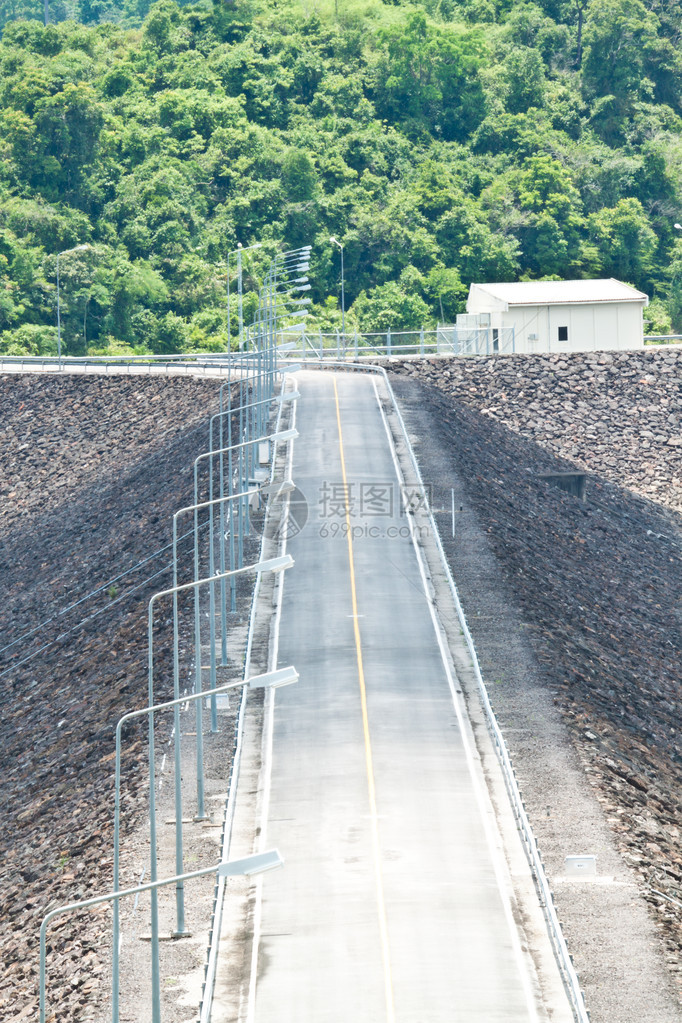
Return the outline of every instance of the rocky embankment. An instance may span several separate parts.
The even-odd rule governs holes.
[[[0,376],[0,423],[2,434],[0,469],[0,567],[4,587],[0,613],[0,955],[0,1020],[37,1019],[38,934],[42,917],[49,909],[111,888],[114,727],[122,713],[147,704],[146,645],[146,607],[151,593],[170,585],[169,552],[149,557],[169,544],[172,512],[192,501],[192,460],[207,447],[207,416],[217,410],[217,382],[180,379]],[[49,931],[49,1019],[88,1020],[107,971],[108,952],[99,949],[100,937],[110,931],[110,912],[106,909],[78,920],[59,917]],[[146,801],[144,727],[125,733],[124,827],[129,827]],[[159,697],[172,690],[167,609],[160,610],[155,649]],[[144,560],[142,567],[111,581]]]
[[[579,466],[666,506],[682,511],[682,347],[654,347],[640,351],[567,354],[411,361],[390,367],[434,385],[459,401]]]
[[[555,357],[537,356],[405,364],[395,367],[398,396],[405,376],[425,382],[416,403],[428,409],[433,432],[425,446],[447,459],[483,527],[542,670],[547,689],[554,694],[589,778],[597,791],[622,852],[637,873],[665,941],[669,966],[682,992],[682,854],[680,847],[682,748],[680,728],[680,690],[682,671],[682,518],[676,510],[681,507],[682,444],[682,351],[653,352]],[[585,501],[551,485],[541,474],[589,469]],[[434,488],[434,505],[449,508],[447,467]],[[453,561],[467,554],[446,543]],[[469,619],[478,643],[476,619]]]

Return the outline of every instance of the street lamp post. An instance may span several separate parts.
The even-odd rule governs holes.
[[[114,892],[119,890],[120,832],[121,749],[123,725],[128,721],[172,708],[176,714],[182,704],[201,701],[208,694],[200,692],[124,714],[117,723],[115,745],[114,851],[113,874]],[[178,877],[176,887],[176,905],[177,915],[176,930],[171,937],[190,936],[184,924],[184,896],[182,842],[182,804],[176,789],[176,873]],[[298,680],[298,674],[292,665],[278,670],[223,685],[217,691],[223,693],[239,688],[256,689],[274,689],[294,683]],[[119,980],[120,932],[119,901],[115,899],[113,905],[112,1012],[112,1023],[119,1023]],[[150,790],[155,784],[155,776],[151,771],[153,759],[150,764]],[[176,718],[176,744],[179,737],[178,722]],[[180,774],[180,767],[176,763],[176,773]]]
[[[230,257],[236,254],[238,255],[238,305],[239,327],[239,349],[241,352],[242,346],[243,322],[242,267],[242,253],[263,247],[260,242],[246,248],[242,247],[241,243],[238,243],[238,248],[227,253],[227,302],[228,324],[228,357],[231,350],[231,338],[230,333],[231,329],[230,308]]]
[[[222,384],[220,390],[220,412],[212,417],[209,423],[209,453],[213,451],[213,424],[217,419],[219,423],[220,477],[219,485],[221,499],[224,495],[224,453],[228,451],[228,479],[232,482],[232,414],[235,410],[232,406],[230,389],[228,392],[228,408],[223,410],[223,390],[228,385]],[[222,658],[222,666],[226,665],[226,652],[224,646],[224,639],[226,632],[226,588],[223,582],[221,588]],[[223,573],[226,567],[225,552],[225,530],[224,507],[220,504],[220,569]],[[241,404],[238,408],[241,417],[243,410],[261,408],[273,400],[270,396],[258,402],[252,402],[247,405]],[[275,399],[281,404],[295,400],[300,396],[297,392],[282,393]],[[234,568],[234,540],[232,528],[230,531],[230,568]],[[227,418],[228,447],[223,444],[223,418]],[[211,462],[209,478],[209,498],[213,497],[213,468]],[[231,586],[231,612],[236,610],[236,595],[234,586]],[[256,426],[257,431],[262,433],[265,429],[265,418],[259,417]],[[195,504],[198,500],[198,489],[195,481]],[[213,523],[211,518],[209,533],[213,538]],[[230,494],[234,485],[230,481]],[[233,520],[231,515],[231,525]]]
[[[189,512],[194,512],[194,571],[195,579],[199,579],[198,511],[209,508],[211,524],[215,507],[222,511],[225,504],[237,500],[249,499],[255,491],[247,489],[239,493],[234,493],[204,502],[182,508],[175,512],[173,519],[173,586],[177,586],[177,524],[180,516]],[[176,686],[179,685],[178,647],[179,649],[177,595],[175,595],[173,608],[174,630],[174,675]],[[277,495],[288,493],[295,489],[292,481],[286,480],[278,483],[260,487],[257,493],[262,494],[273,493]],[[211,630],[210,638],[212,647],[209,652],[211,672],[211,689],[215,688],[216,676],[215,631]],[[223,632],[220,644],[225,640],[221,666],[227,667],[226,631],[227,633],[226,618],[221,615]],[[200,609],[195,600],[195,642],[200,642]],[[196,661],[197,681],[201,676],[202,665],[199,646],[194,657]],[[211,700],[212,723],[211,730],[217,732],[216,707],[215,700]],[[223,582],[230,577],[226,569],[223,556],[221,561],[219,574]],[[195,500],[197,496],[197,481],[198,459],[194,462],[195,482]],[[214,558],[210,557],[209,575],[214,576]],[[230,507],[230,529],[233,530],[234,518]],[[269,439],[277,438],[281,439],[280,435],[272,434]],[[230,570],[235,570],[235,563],[230,563]],[[215,615],[215,608],[213,603],[211,613]],[[238,567],[243,567],[241,558]],[[201,776],[198,775],[197,781],[199,785]],[[209,535],[209,545],[213,542]]]
[[[148,726],[149,744],[149,774],[150,780],[149,803],[150,869],[150,879],[152,883],[157,881],[156,795],[155,788],[155,737],[153,708],[154,704],[153,616],[155,603],[161,598],[192,590],[196,593],[201,587],[219,582],[221,575],[177,586],[155,593],[149,601],[148,612],[148,705],[150,709]],[[157,893],[154,888],[151,898],[152,990],[158,992],[160,984],[158,955],[159,941],[159,922]],[[290,554],[241,567],[225,575],[230,576],[247,572],[258,574],[283,571],[294,565]],[[201,727],[201,700],[197,700],[198,716],[196,743],[197,749],[197,774],[203,768],[203,733]],[[202,790],[199,794],[202,804],[198,808],[197,819],[205,819]],[[195,690],[197,695],[202,693],[200,675]],[[155,1012],[151,1023],[162,1023]]]
[[[47,926],[56,916],[110,903],[116,904],[122,898],[149,892],[155,895],[160,888],[211,875],[215,872],[218,879],[233,876],[251,877],[283,865],[284,861],[277,850],[273,849],[262,853],[250,855],[237,860],[227,861],[179,876],[175,876],[125,889],[73,903],[56,907],[48,912],[41,923],[39,942],[39,1023],[46,1023]],[[161,1023],[161,999],[160,984],[152,988],[152,1019]]]
[[[88,244],[83,244],[57,253],[57,303],[58,355],[58,360],[59,370],[61,370],[61,333],[60,310],[60,275],[59,264],[60,256],[74,252],[89,250],[92,246]]]
[[[341,293],[342,315],[342,333],[344,337],[344,343],[345,341],[345,314],[344,273],[344,246],[333,236],[330,237],[330,242],[338,246],[340,250],[341,258]]]
[[[194,462],[194,555],[195,579],[199,579],[198,512],[198,481],[199,461],[209,458],[209,501],[207,505],[210,511],[209,528],[209,575],[214,575],[214,535],[213,512],[214,507],[212,482],[214,456],[228,455],[228,499],[234,499],[232,464],[232,454],[236,451],[240,453],[239,484],[245,485],[249,473],[244,473],[243,451],[260,442],[270,441],[273,445],[296,438],[298,434],[295,428],[270,434],[266,434],[226,447],[208,451],[197,457]],[[209,592],[209,636],[210,676],[215,687],[216,669],[215,606],[215,593],[212,585]],[[237,558],[239,569],[243,563],[243,551],[244,527],[248,528],[248,505],[243,498],[237,504],[238,532],[238,545]],[[200,619],[199,594],[195,591],[195,668],[197,680],[201,679]],[[230,508],[230,567],[234,570],[234,515]],[[231,599],[236,608],[236,594],[232,577],[230,581]],[[220,417],[223,413],[212,417],[211,422]],[[226,581],[230,573],[224,573],[222,577]],[[221,556],[221,568],[224,560],[224,552]],[[220,602],[224,604],[222,589]],[[221,626],[223,620],[221,611]]]

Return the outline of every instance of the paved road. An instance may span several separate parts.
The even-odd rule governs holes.
[[[533,984],[504,892],[504,867],[491,839],[489,807],[481,793],[454,704],[455,694],[439,648],[414,549],[406,526],[390,447],[369,375],[300,373],[293,477],[310,506],[308,523],[287,545],[297,562],[285,581],[278,664],[296,664],[300,684],[277,693],[274,714],[271,783],[264,842],[282,850],[286,868],[265,880],[261,910],[257,980],[249,1017],[252,1023],[498,1023],[518,1023],[547,1018],[534,1007]]]

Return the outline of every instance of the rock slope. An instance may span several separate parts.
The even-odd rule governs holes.
[[[671,508],[679,507],[680,449],[669,441],[680,435],[680,352],[648,352],[614,357],[573,357],[563,372],[553,357],[524,357],[398,366],[398,374],[428,381],[421,398],[438,424],[430,443],[448,456],[484,528],[542,667],[548,690],[554,693],[589,777],[598,791],[624,855],[638,873],[664,937],[670,969],[682,991],[682,855],[679,847],[682,780],[682,740],[680,734],[680,689],[682,670],[682,517]],[[584,502],[551,484],[542,475],[569,471],[590,467]],[[435,482],[435,506],[449,507],[448,480]],[[647,445],[638,456],[635,436],[652,433]],[[594,447],[575,437],[599,437]],[[653,474],[642,471],[641,462],[655,466]],[[572,452],[571,462],[553,452]]]
[[[0,1019],[37,1018],[37,939],[41,919],[51,907],[102,892],[111,886],[114,725],[125,710],[146,705],[146,607],[151,593],[170,584],[168,551],[86,599],[87,594],[169,544],[172,512],[192,500],[191,461],[207,447],[207,415],[217,410],[216,381],[27,376],[0,377],[0,419],[3,443],[0,464],[0,562],[4,590],[0,615],[0,765]],[[62,1020],[91,1019],[98,988],[106,973],[106,955],[98,951],[99,936],[110,928],[108,909],[74,923],[72,918],[58,918],[48,934],[50,1003]],[[141,726],[126,733],[124,818],[128,826],[146,798],[142,765],[147,748]],[[170,690],[168,608],[160,612],[155,652],[160,697]],[[43,627],[7,649],[7,645],[41,623]]]
[[[438,359],[392,364],[391,368],[436,386],[455,399],[584,468],[666,506],[682,511],[682,347],[653,347],[642,351],[484,357],[473,359]]]

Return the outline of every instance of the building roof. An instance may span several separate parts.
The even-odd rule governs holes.
[[[598,280],[545,281],[529,282],[480,284],[471,285],[477,289],[506,304],[507,307],[561,304],[632,302],[648,302],[648,296],[632,287],[615,279]]]

